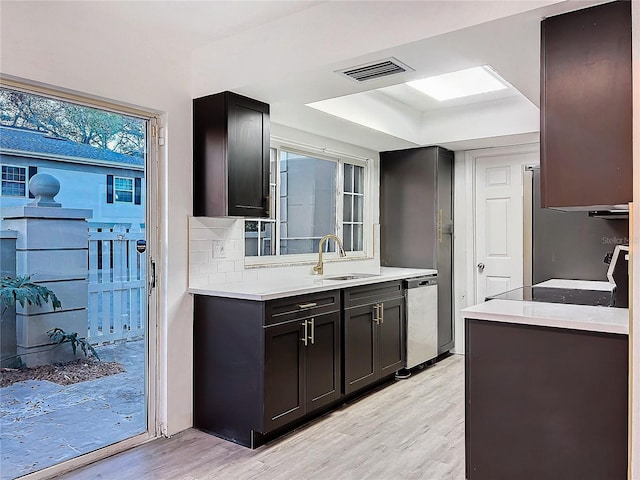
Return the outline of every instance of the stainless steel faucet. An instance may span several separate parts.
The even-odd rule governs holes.
[[[326,240],[331,239],[335,240],[338,247],[338,252],[340,257],[347,257],[343,247],[341,240],[337,236],[332,234],[329,234],[322,237],[319,243],[319,255],[318,262],[313,268],[313,270],[316,274],[321,275],[323,274],[323,262],[322,258],[323,254],[323,245]]]

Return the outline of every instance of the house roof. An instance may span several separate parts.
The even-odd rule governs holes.
[[[36,158],[42,158],[61,157],[70,161],[86,160],[102,163],[113,163],[144,168],[144,158],[136,156],[127,155],[88,145],[73,142],[69,140],[51,136],[43,132],[17,127],[0,126],[0,153],[7,153],[25,155]]]

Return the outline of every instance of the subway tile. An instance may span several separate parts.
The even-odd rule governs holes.
[[[223,273],[234,272],[235,268],[234,262],[230,261],[220,261],[222,262],[218,262],[218,271],[219,273]]]
[[[193,250],[189,252],[189,262],[191,265],[196,264],[208,263],[210,260],[210,256],[209,252]]]
[[[239,260],[243,260],[244,258],[243,252],[238,250],[234,250],[232,249],[227,252],[226,260],[232,260],[234,261]]]
[[[205,288],[208,286],[209,280],[209,276],[207,275],[195,275],[191,274],[189,280],[189,286],[192,288]]]
[[[203,252],[210,252],[212,249],[212,242],[208,240],[193,240],[189,242],[189,246],[190,252],[200,251]]]
[[[212,262],[204,264],[200,265],[201,273],[208,274],[214,274],[219,272],[218,269],[218,262]]]
[[[227,273],[225,274],[226,278],[225,278],[227,283],[235,282],[239,282],[243,280],[243,272],[230,272],[232,273]]]
[[[226,280],[225,274],[221,273],[215,273],[217,274],[212,274],[208,275],[208,281],[209,285],[216,285],[224,284]]]

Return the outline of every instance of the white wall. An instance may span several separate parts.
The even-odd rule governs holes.
[[[159,168],[161,215],[160,219],[162,258],[161,265],[167,281],[158,285],[161,290],[159,346],[161,358],[172,359],[160,365],[159,417],[164,433],[173,434],[192,425],[192,376],[191,372],[192,314],[192,300],[186,292],[187,280],[187,217],[191,212],[191,129],[190,56],[178,51],[157,48],[153,39],[143,36],[132,26],[115,31],[97,15],[90,2],[3,2],[0,29],[3,35],[0,45],[1,73],[92,96],[99,97],[164,113],[164,120],[171,123]]]

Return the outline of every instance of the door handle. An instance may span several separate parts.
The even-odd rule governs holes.
[[[308,323],[306,319],[301,325],[304,327],[304,334],[301,340],[304,345],[307,346],[308,342]]]
[[[481,262],[482,263],[478,263],[477,266],[480,272],[484,272],[483,271],[485,268],[485,264]]]
[[[314,318],[310,318],[312,319],[309,321],[311,328],[311,334],[309,338],[310,341],[312,345],[315,343],[315,325]]]
[[[384,322],[384,304],[382,303],[380,304],[379,305],[379,314],[380,324],[383,324]]]
[[[381,323],[380,322],[379,315],[379,304],[375,304],[373,307],[374,311],[373,321],[377,324]]]

